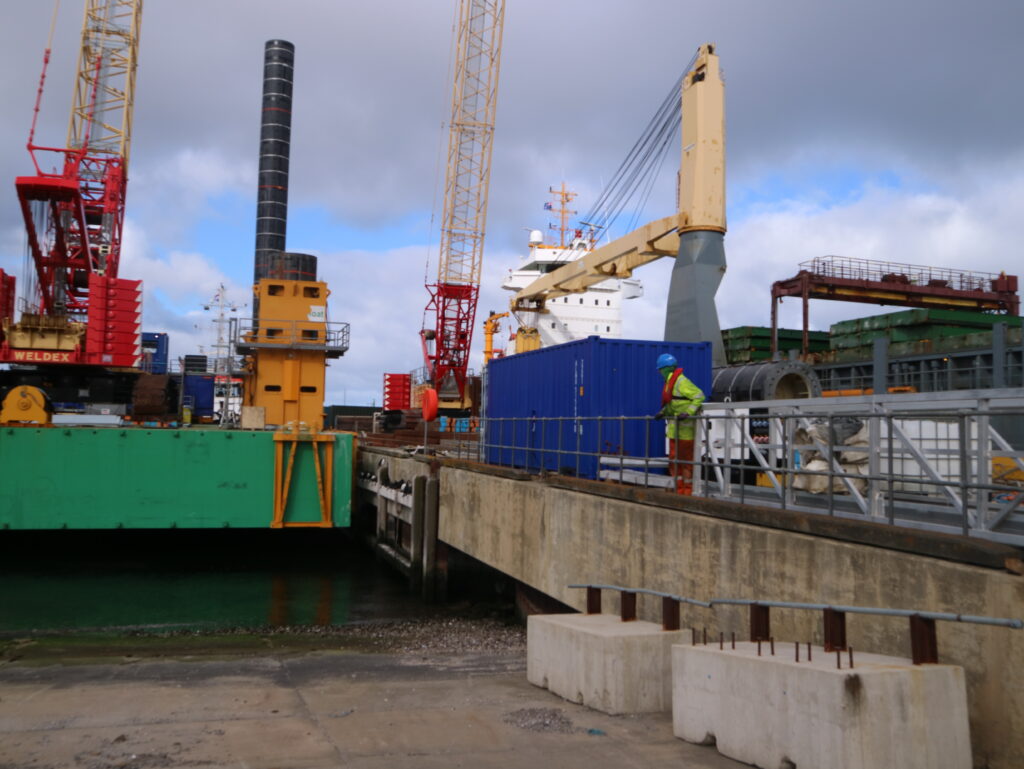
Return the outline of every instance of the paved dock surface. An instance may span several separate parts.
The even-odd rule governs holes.
[[[296,656],[256,655],[224,660],[131,661],[33,666],[11,661],[0,668],[0,769],[155,769],[179,767],[226,767],[288,769],[300,767],[554,767],[579,768],[671,766],[699,769],[723,769],[743,766],[719,755],[714,748],[688,744],[673,737],[670,713],[637,717],[612,717],[565,701],[526,682],[524,652],[475,654],[314,652]]]

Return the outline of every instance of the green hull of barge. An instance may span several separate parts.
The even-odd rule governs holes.
[[[0,427],[0,528],[9,530],[211,528],[270,528],[274,514],[275,440],[271,432],[228,431],[195,428],[185,429],[50,427]],[[296,455],[284,523],[320,522],[321,518],[312,446],[305,443]],[[349,526],[352,493],[353,435],[334,434],[332,526]]]

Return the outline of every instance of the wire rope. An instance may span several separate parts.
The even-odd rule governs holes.
[[[680,95],[684,74],[677,79],[648,122],[643,131],[596,200],[581,221],[595,230],[595,239],[606,233],[633,202],[634,206],[628,229],[634,230],[652,192],[671,146],[680,129],[681,115],[681,100]],[[697,57],[696,53],[685,68],[684,73],[691,71]]]

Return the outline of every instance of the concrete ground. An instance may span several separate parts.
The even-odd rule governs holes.
[[[12,660],[0,666],[0,769],[155,769],[179,767],[227,767],[288,769],[302,767],[556,767],[589,769],[670,765],[698,769],[723,769],[743,766],[719,755],[714,748],[688,744],[673,737],[670,713],[638,717],[612,717],[565,701],[527,682],[523,651],[474,654],[329,652],[321,651],[294,655],[252,654],[227,659],[105,660],[92,664],[28,664]]]

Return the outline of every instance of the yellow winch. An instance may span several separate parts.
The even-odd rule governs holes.
[[[41,389],[31,386],[16,386],[7,393],[0,404],[0,424],[51,424],[52,407],[48,398]]]

